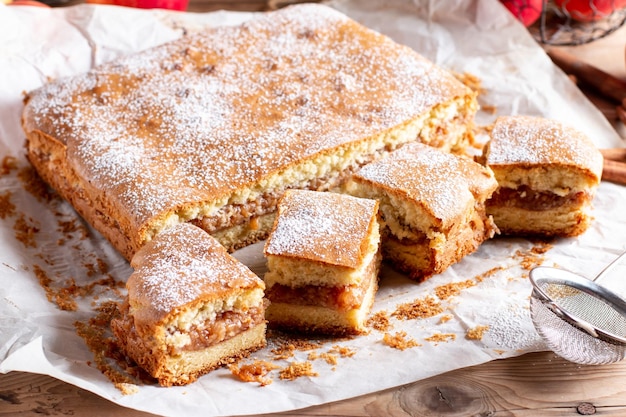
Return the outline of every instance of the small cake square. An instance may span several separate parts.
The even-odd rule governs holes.
[[[365,321],[373,303],[378,286],[378,274],[381,258],[379,247],[378,201],[334,193],[299,190],[287,190],[279,202],[277,216],[272,230],[264,248],[268,269],[264,277],[270,303],[265,313],[270,327],[293,331],[338,335],[357,334],[365,332]]]
[[[592,220],[591,205],[602,174],[603,156],[588,137],[581,132],[560,122],[540,117],[524,116],[501,116],[495,122],[490,133],[491,137],[483,152],[483,162],[491,168],[500,187],[487,202],[487,212],[492,215],[497,226],[504,235],[575,236],[581,234],[588,228]]]
[[[474,252],[482,242],[495,234],[497,229],[485,211],[485,201],[498,186],[490,170],[466,157],[454,155],[420,143],[411,143],[358,170],[346,185],[345,190],[348,194],[379,200],[383,228],[382,239],[383,260],[398,270],[408,274],[410,278],[420,281],[442,272],[468,254]]]
[[[134,270],[127,282],[128,296],[120,308],[120,316],[112,320],[111,327],[120,348],[163,386],[184,385],[193,382],[200,376],[215,368],[240,358],[266,345],[265,333],[266,329],[264,289],[264,282],[244,265],[228,254],[224,247],[206,232],[195,226],[184,223],[163,231],[136,253],[131,263]]]

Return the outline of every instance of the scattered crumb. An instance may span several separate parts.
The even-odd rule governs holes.
[[[481,282],[485,279],[490,277],[494,275],[498,272],[506,269],[505,267],[501,266],[497,266],[475,277],[476,282]]]
[[[353,349],[348,347],[336,345],[335,345],[328,351],[331,353],[336,353],[345,358],[346,357],[351,357],[355,355],[357,351]]]
[[[86,239],[89,234],[88,229],[81,223],[79,219],[75,218],[68,220],[59,220],[57,223],[58,230],[68,239],[72,236],[69,235],[80,232],[80,239]]]
[[[300,338],[294,338],[285,337],[281,338],[278,338],[273,342],[278,345],[270,351],[274,356],[274,360],[287,359],[293,357],[296,350],[301,351],[313,350],[321,347],[322,343],[318,341],[312,341]]]
[[[0,194],[0,218],[3,219],[14,216],[16,213],[16,207],[11,200],[13,194],[9,191]]]
[[[130,363],[123,353],[118,347],[110,333],[110,323],[112,319],[118,315],[117,303],[111,301],[102,304],[96,310],[98,314],[85,321],[77,321],[74,323],[77,333],[85,342],[90,351],[94,354],[95,365],[122,393],[126,394],[132,391],[132,386],[136,386],[137,381],[133,379],[133,376],[142,380],[151,381],[153,380],[139,367],[135,363]]]
[[[389,330],[391,326],[388,313],[384,310],[374,313],[367,321],[365,325],[376,330],[383,332]]]
[[[37,247],[37,243],[35,239],[36,234],[39,232],[40,228],[35,220],[28,218],[28,219],[23,215],[25,214],[21,214],[16,220],[14,226],[15,236],[16,240],[20,242],[26,247],[35,248]]]
[[[410,303],[406,303],[398,305],[395,311],[391,314],[392,316],[402,320],[419,319],[431,317],[443,312],[443,309],[438,301],[431,297],[430,295],[422,299],[417,299]]]
[[[406,339],[407,333],[404,331],[400,332],[396,332],[393,336],[389,333],[385,333],[383,339],[383,343],[395,349],[404,350],[408,348],[417,347],[422,346],[418,342],[411,338]]]
[[[71,279],[68,286],[58,289],[53,288],[54,281],[49,277],[45,270],[38,265],[33,265],[33,270],[41,286],[45,291],[48,301],[56,304],[61,310],[68,311],[76,311],[78,308],[75,299],[71,296],[73,288]]]
[[[485,325],[480,325],[473,328],[468,329],[466,333],[466,337],[467,339],[476,340],[481,340],[485,332],[487,332],[489,328],[489,326]]]
[[[544,254],[548,252],[549,250],[553,248],[553,244],[551,243],[541,241],[531,248],[531,252],[535,254]]]
[[[64,282],[58,282],[49,276],[47,272],[39,265],[33,264],[32,268],[39,282],[40,286],[44,289],[48,301],[56,304],[61,310],[68,311],[76,311],[78,308],[77,299],[83,297],[94,295],[95,289],[99,287],[107,290],[111,290],[119,296],[120,294],[118,288],[124,284],[117,281],[113,277],[109,275],[83,286],[77,285],[74,279],[70,277],[64,280]]]
[[[447,315],[443,315],[440,319],[440,323],[445,323],[449,321],[453,318],[453,316],[449,314],[445,314]]]
[[[10,174],[13,170],[17,169],[17,160],[15,157],[11,156],[5,156],[2,160],[0,166],[0,175],[4,176]]]
[[[526,252],[519,250],[515,252],[514,257],[520,260],[520,265],[524,270],[529,271],[536,267],[541,265],[545,261],[545,257],[543,255],[553,247],[553,245],[549,243],[545,242],[539,242]]]
[[[138,386],[132,383],[118,382],[119,383],[114,383],[114,386],[124,395],[131,395],[136,394],[139,390]]]
[[[41,202],[49,202],[55,199],[61,200],[61,197],[51,190],[30,164],[20,169],[17,175],[22,184],[24,189]]]
[[[453,75],[461,82],[466,86],[477,93],[480,94],[484,93],[484,88],[483,90],[481,79],[476,76],[470,73],[465,72],[463,73],[454,72]]]
[[[445,342],[452,341],[456,340],[456,334],[450,333],[434,333],[436,334],[424,339],[427,341],[436,343],[441,342]]]
[[[279,374],[280,379],[287,380],[293,380],[305,376],[313,377],[318,376],[318,373],[314,372],[312,368],[312,363],[307,361],[308,362],[295,362],[291,363],[286,367],[281,370]]]
[[[234,365],[230,365],[229,368],[233,375],[237,376],[240,379],[245,382],[258,382],[262,387],[270,384],[274,381],[267,376],[271,371],[279,368],[279,366],[267,361],[260,360],[256,360],[249,364],[245,364],[240,366]]]
[[[448,299],[450,297],[459,295],[462,290],[476,285],[475,281],[470,279],[462,282],[456,282],[443,285],[439,286],[435,288],[435,292],[438,298],[442,300]]]
[[[481,109],[482,110],[492,115],[497,113],[497,107],[493,105],[488,105],[483,103],[480,107]]]
[[[328,352],[322,353],[314,352],[310,352],[312,353],[309,353],[307,358],[310,362],[311,361],[319,359],[323,359],[324,361],[330,365],[337,365],[338,361],[337,360],[337,356],[333,354]]]

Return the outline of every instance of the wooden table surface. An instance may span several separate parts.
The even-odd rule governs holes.
[[[583,415],[626,416],[626,362],[600,366],[584,366],[568,362],[548,351],[494,361],[481,365],[457,370],[389,390],[347,400],[281,414],[285,416],[467,416],[495,417],[516,416],[574,416]],[[84,390],[47,376],[17,372],[0,375],[0,417],[71,416],[112,417],[146,417],[150,414],[124,408]],[[619,78],[626,81],[625,49],[626,45],[626,26],[608,36],[592,43],[574,47],[562,47],[569,52]],[[216,2],[209,0],[191,0],[189,11],[206,11],[223,8],[234,10],[264,10],[264,2],[236,0],[229,2]],[[615,104],[593,96],[593,100],[626,140],[625,128],[615,117]]]

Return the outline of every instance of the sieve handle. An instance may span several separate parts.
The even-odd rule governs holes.
[[[606,276],[614,267],[618,265],[619,261],[626,256],[626,251],[623,251],[620,255],[602,270],[592,281],[594,282],[598,282]]]

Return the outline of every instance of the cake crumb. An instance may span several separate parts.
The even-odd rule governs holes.
[[[459,81],[472,90],[480,95],[480,94],[484,93],[484,89],[482,85],[481,79],[477,76],[473,74],[467,72],[461,73],[457,72],[453,72],[453,74]]]
[[[472,340],[481,340],[484,334],[485,333],[489,330],[489,326],[485,325],[481,325],[474,327],[467,330],[466,334],[466,338]]]
[[[143,369],[130,362],[116,344],[110,333],[110,321],[118,315],[117,302],[109,301],[98,306],[95,310],[97,314],[85,321],[76,321],[74,325],[77,333],[85,342],[88,348],[94,355],[95,366],[107,377],[116,388],[126,395],[134,392],[133,386],[137,387],[137,382],[144,381],[151,382],[152,380]]]
[[[337,356],[329,352],[317,353],[319,352],[310,352],[307,358],[310,362],[311,361],[319,359],[323,359],[327,364],[332,365],[337,365],[338,361]]]
[[[475,277],[476,282],[481,282],[490,277],[494,275],[498,272],[506,269],[502,266],[498,266],[493,268],[492,268],[479,275]]]
[[[274,356],[274,360],[288,359],[294,356],[296,350],[301,351],[305,351],[317,349],[321,347],[322,343],[299,338],[279,337],[273,340],[273,342],[277,346],[271,349],[271,352]]]
[[[33,267],[33,271],[38,280],[40,285],[44,290],[47,298],[49,302],[54,303],[63,311],[78,311],[78,306],[73,296],[76,287],[74,282],[71,278],[65,287],[58,289],[53,288],[54,281],[49,276],[43,268],[35,264]]]
[[[40,228],[34,220],[30,218],[27,219],[22,213],[16,220],[14,226],[15,235],[15,239],[22,243],[24,247],[37,248],[37,243],[35,238],[36,234],[40,231]]]
[[[260,386],[265,386],[270,384],[274,381],[267,376],[271,371],[279,368],[279,366],[270,362],[261,360],[256,360],[253,362],[248,364],[244,364],[240,366],[234,365],[230,365],[229,368],[232,374],[236,376],[244,382],[256,382],[260,384]]]
[[[0,194],[0,218],[3,219],[14,216],[16,213],[16,207],[11,200],[13,194],[9,191]]]
[[[550,250],[554,246],[551,243],[544,241],[539,240],[533,243],[535,244],[527,251],[517,250],[514,256],[516,259],[520,259],[520,265],[524,270],[529,271],[536,267],[541,265],[545,260],[544,254]]]
[[[356,354],[356,350],[348,347],[336,345],[335,345],[328,351],[331,353],[336,353],[340,355],[342,357],[351,357],[355,355]]]
[[[407,334],[404,330],[400,332],[396,332],[393,336],[389,333],[385,333],[383,337],[383,342],[387,345],[395,349],[404,350],[408,348],[417,347],[422,346],[418,342],[411,338],[407,338]]]
[[[492,115],[497,113],[497,106],[493,105],[488,105],[483,103],[480,108],[484,111]]]
[[[445,323],[449,321],[453,318],[453,316],[449,314],[445,314],[447,315],[443,315],[440,319],[440,323],[442,324]]]
[[[427,341],[437,343],[441,342],[445,342],[452,341],[456,340],[456,334],[450,333],[436,333],[431,336],[424,339]]]
[[[114,383],[114,385],[123,395],[131,395],[135,394],[140,391],[139,390],[138,386],[134,384],[130,383],[120,382]]]
[[[459,295],[462,290],[469,288],[476,285],[475,281],[470,279],[460,282],[455,282],[439,286],[435,288],[435,292],[438,298],[442,300],[445,300],[453,296]]]
[[[399,319],[403,320],[420,319],[432,317],[443,312],[443,309],[438,301],[431,296],[427,296],[422,299],[417,299],[412,302],[398,305],[395,310],[391,315]]]
[[[49,188],[47,184],[43,180],[32,166],[28,165],[28,166],[21,168],[17,174],[18,178],[22,184],[24,189],[41,202],[50,202],[56,199],[60,201],[61,197]]]
[[[306,376],[313,377],[318,376],[318,373],[314,372],[312,367],[312,363],[308,361],[304,362],[295,362],[291,363],[280,371],[279,375],[281,380],[294,380],[300,377]]]
[[[370,317],[366,322],[366,326],[382,332],[390,330],[391,325],[389,320],[389,316],[387,311],[383,310],[377,312]]]
[[[10,174],[13,170],[17,169],[17,160],[15,157],[6,155],[3,159],[0,165],[0,175],[4,176]]]

